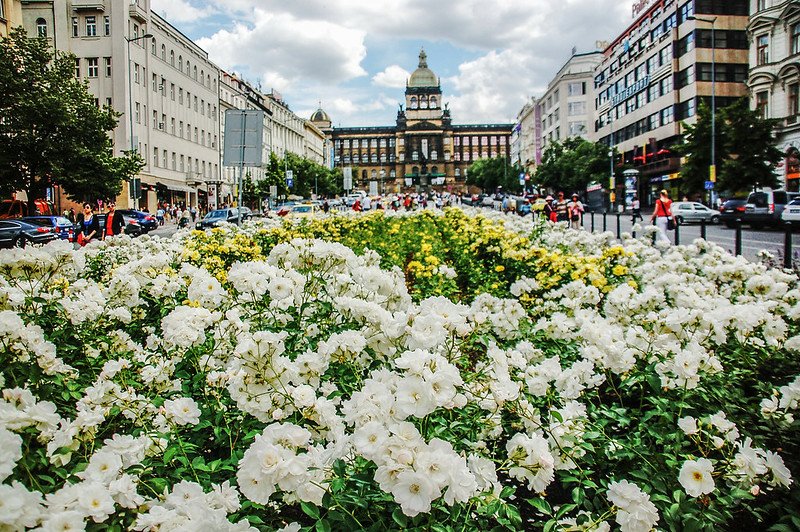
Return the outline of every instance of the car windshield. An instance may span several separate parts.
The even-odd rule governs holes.
[[[789,203],[789,205],[796,206],[800,205],[800,198],[797,198],[793,200]]]
[[[305,206],[295,206],[293,209],[294,212],[305,213],[313,212],[312,211],[312,206],[308,205],[303,205]]]
[[[210,212],[206,215],[204,219],[209,219],[226,218],[227,216],[227,211],[225,210],[215,210]]]

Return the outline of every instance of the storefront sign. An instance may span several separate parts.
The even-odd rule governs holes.
[[[653,0],[638,0],[633,3],[632,8],[632,18],[637,18],[644,10],[648,8],[652,1]]]
[[[630,97],[646,89],[649,85],[649,75],[647,75],[642,78],[634,83],[634,84],[627,87],[622,90],[612,98],[612,105],[615,106]]]

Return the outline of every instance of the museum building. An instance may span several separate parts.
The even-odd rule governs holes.
[[[400,104],[395,125],[372,127],[331,127],[331,118],[320,108],[311,116],[311,121],[329,136],[333,150],[333,167],[352,168],[353,187],[369,190],[370,182],[379,193],[437,190],[442,191],[459,192],[467,190],[466,179],[469,166],[476,160],[498,156],[508,158],[510,153],[510,140],[513,124],[453,125],[448,104],[443,104],[440,79],[428,67],[426,54],[423,49],[419,55],[419,65],[407,81],[404,104]]]

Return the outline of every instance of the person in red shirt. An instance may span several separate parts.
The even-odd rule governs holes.
[[[103,239],[112,236],[117,236],[121,234],[125,225],[124,219],[122,213],[116,211],[114,202],[110,202],[108,205],[108,212],[107,210]]]
[[[655,220],[658,228],[658,238],[663,241],[670,242],[669,238],[667,237],[668,223],[673,216],[671,209],[672,203],[666,190],[661,190],[659,199],[656,202],[655,209],[651,218],[651,222]]]

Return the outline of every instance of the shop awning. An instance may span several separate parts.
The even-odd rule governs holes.
[[[186,185],[165,183],[157,182],[156,185],[159,188],[165,188],[171,191],[180,192],[188,192],[192,193],[196,192],[196,189]]]

